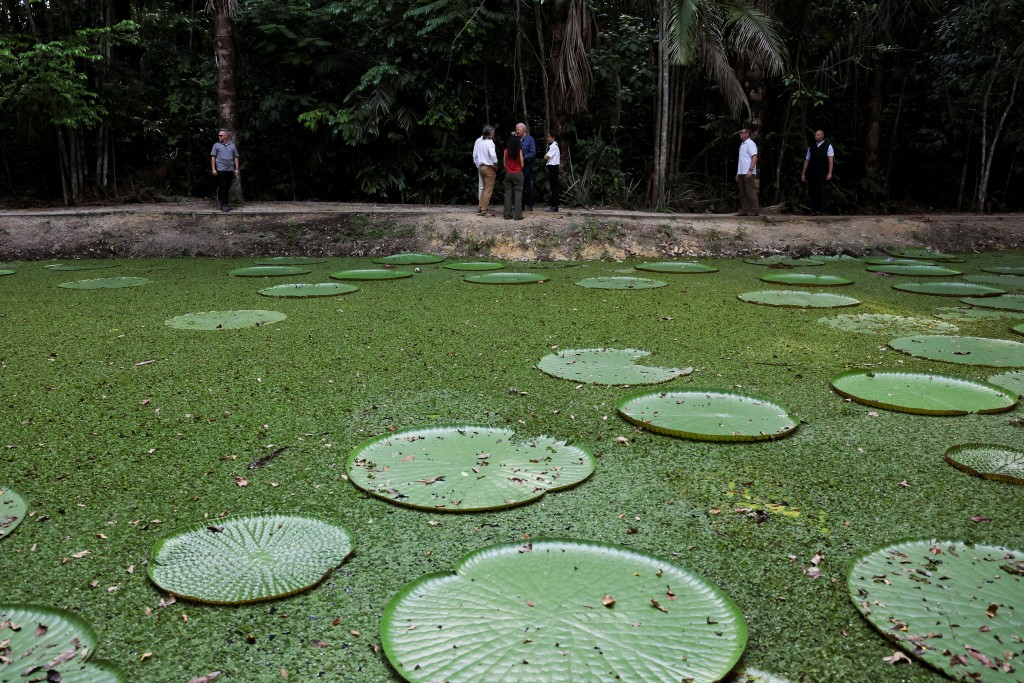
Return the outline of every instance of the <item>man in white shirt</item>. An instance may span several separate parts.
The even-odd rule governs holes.
[[[497,160],[495,146],[493,141],[494,127],[490,125],[484,125],[481,136],[474,143],[473,160],[478,169],[479,183],[478,197],[479,203],[477,214],[481,216],[487,216],[489,205],[495,182],[497,170]]]
[[[758,147],[750,138],[752,130],[748,127],[744,127],[739,133],[741,141],[739,152],[736,178],[740,199],[740,210],[735,216],[759,216],[757,177],[757,171]]]

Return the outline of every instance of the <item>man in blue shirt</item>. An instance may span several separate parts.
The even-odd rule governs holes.
[[[218,133],[218,141],[214,144],[210,154],[212,174],[217,183],[217,197],[221,210],[226,212],[230,210],[229,199],[230,189],[234,179],[239,175],[239,158],[238,151],[234,143],[230,142],[228,132],[221,129]]]
[[[537,153],[537,149],[535,141],[529,133],[525,123],[517,123],[515,134],[519,137],[524,161],[523,174],[524,178],[523,193],[523,208],[527,211],[533,211],[534,205],[532,182],[532,178],[533,160]]]

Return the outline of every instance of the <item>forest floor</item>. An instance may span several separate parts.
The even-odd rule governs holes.
[[[286,255],[374,256],[401,251],[427,251],[448,256],[476,256],[512,260],[562,259],[724,257],[771,253],[864,255],[888,249],[925,246],[948,252],[994,251],[1024,247],[1024,214],[935,214],[816,216],[791,215],[769,209],[760,217],[738,217],[726,214],[678,214],[572,208],[549,214],[543,207],[525,213],[522,221],[503,221],[500,205],[486,217],[477,216],[471,206],[288,202],[252,202],[225,214],[208,201],[191,200],[172,203],[0,211],[0,260],[63,258]]]

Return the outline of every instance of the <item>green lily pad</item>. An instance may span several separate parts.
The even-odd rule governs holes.
[[[649,391],[630,394],[622,398],[617,405],[618,413],[628,421],[654,432],[691,439],[713,441],[757,441],[781,438],[795,431],[799,424],[784,408],[767,401],[739,394],[697,390],[693,391],[653,392]]]
[[[985,272],[1007,275],[1024,275],[1024,266],[997,266],[995,267],[984,267],[980,269]]]
[[[77,271],[103,269],[118,267],[120,264],[116,263],[102,262],[97,263],[85,263],[63,264],[50,264],[43,267],[52,271]]]
[[[865,268],[870,272],[894,275],[910,276],[919,277],[930,277],[953,276],[962,275],[961,271],[954,270],[943,266],[935,265],[870,265]]]
[[[588,478],[594,471],[595,459],[587,450],[544,436],[517,443],[513,443],[514,430],[471,426],[417,428],[405,430],[368,440],[358,446],[348,458],[346,469],[353,484],[373,495],[401,505],[438,512],[453,512],[500,509],[536,501],[547,492],[568,488]]]
[[[150,579],[163,590],[183,598],[214,604],[240,604],[280,598],[306,590],[319,583],[352,552],[351,534],[339,524],[313,516],[273,514],[262,515],[250,514],[211,519],[187,526],[161,539],[155,546],[147,569]]]
[[[413,271],[394,269],[355,269],[330,273],[330,277],[334,279],[345,280],[386,280],[401,279],[410,277],[414,274]]]
[[[744,259],[744,262],[749,264],[770,266],[775,265],[780,265],[798,267],[815,267],[825,265],[825,261],[811,258],[795,258],[783,256],[769,256],[760,258],[748,259]]]
[[[27,506],[23,498],[14,490],[0,483],[0,540],[14,531],[24,518],[27,510]]]
[[[119,277],[115,278],[108,278],[92,279],[62,283],[57,287],[71,289],[104,289],[136,287],[145,285],[151,283],[151,279],[140,277]]]
[[[738,660],[747,642],[747,629],[742,613],[732,600],[707,579],[662,558],[618,546],[583,541],[540,539],[531,542],[490,546],[472,552],[457,563],[454,573],[427,574],[405,586],[386,606],[380,627],[384,653],[400,675],[411,683],[507,681],[566,681],[592,683],[617,680],[641,683],[676,681],[714,682],[725,676]]]
[[[998,296],[1007,292],[994,287],[968,282],[914,282],[893,285],[893,289],[914,293],[928,295],[964,297],[962,296],[983,297]]]
[[[240,268],[229,271],[229,275],[237,277],[278,277],[308,274],[311,270],[296,266],[270,265],[255,266]]]
[[[970,321],[982,319],[1024,319],[1024,312],[985,309],[973,307],[940,307],[935,309],[936,311],[935,315],[940,318],[950,320]]]
[[[581,262],[565,261],[536,261],[520,264],[529,269],[563,269],[579,267],[583,265]]]
[[[382,264],[401,265],[416,265],[435,264],[444,261],[444,257],[428,254],[409,252],[373,259],[374,263]]]
[[[978,413],[984,414],[1004,412],[1013,409],[1018,403],[1018,396],[1002,388],[988,383],[941,375],[859,370],[846,372],[836,376],[831,383],[834,390],[842,396],[863,404],[895,411],[916,414],[950,416]]]
[[[358,291],[357,286],[341,283],[318,283],[312,284],[296,283],[278,285],[259,290],[259,294],[271,297],[321,297],[342,295]]]
[[[312,265],[326,262],[326,259],[322,259],[310,257],[296,256],[279,256],[262,259],[256,263],[260,266],[291,266]]]
[[[769,273],[760,277],[762,281],[773,283],[786,284],[804,286],[814,286],[818,287],[852,285],[854,281],[850,279],[834,275],[818,275],[806,273],[782,272],[777,273]]]
[[[991,285],[1008,290],[1017,290],[1024,289],[1024,275],[968,275],[963,278],[967,281]]]
[[[530,273],[508,272],[495,272],[478,275],[466,276],[463,281],[478,284],[501,285],[528,284],[537,284],[547,282],[548,278],[538,274]]]
[[[17,272],[16,270],[8,269],[0,269],[0,276],[12,275],[16,273]]]
[[[939,262],[921,259],[903,258],[889,257],[891,258],[873,258],[864,260],[864,265],[938,265]]]
[[[539,361],[537,368],[546,374],[558,378],[590,384],[615,385],[656,384],[692,373],[693,368],[668,368],[637,365],[635,361],[650,355],[649,350],[597,348],[593,349],[561,350],[557,353],[547,355]]]
[[[586,288],[605,289],[649,289],[667,286],[667,283],[653,279],[624,276],[626,277],[597,277],[584,279],[576,282],[578,286]]]
[[[887,253],[894,257],[915,260],[931,260],[948,262],[953,261],[962,262],[962,257],[954,254],[947,254],[920,248],[908,248],[900,250],[887,250]]]
[[[955,334],[959,329],[956,325],[936,320],[886,314],[839,314],[834,316],[820,318],[818,322],[828,325],[836,329],[864,334],[870,334],[890,337],[895,336],[907,336],[917,333],[942,334]]]
[[[890,341],[888,345],[892,348],[915,357],[952,363],[990,367],[1024,367],[1024,343],[1009,340],[964,336],[942,335],[921,335],[898,338]]]
[[[165,324],[175,329],[206,330],[238,329],[250,327],[259,327],[283,321],[287,318],[286,314],[274,311],[262,310],[238,310],[236,311],[212,311],[182,315],[166,320]]]
[[[653,263],[645,263],[634,266],[637,270],[663,273],[690,274],[694,274],[718,272],[720,269],[694,262],[655,262]]]
[[[750,303],[780,307],[809,308],[831,308],[852,307],[862,303],[855,298],[828,293],[785,290],[765,290],[749,292],[737,296],[740,300]]]
[[[497,262],[491,262],[457,262],[444,265],[442,268],[459,271],[483,271],[498,270],[504,268],[505,264]]]
[[[1019,395],[1024,396],[1024,371],[1015,371],[991,376],[986,380],[990,383],[1010,390]]]
[[[976,477],[1024,485],[1024,451],[1009,448],[1001,445],[972,443],[953,446],[945,452],[944,459],[951,465]]]
[[[910,540],[883,546],[856,558],[847,572],[847,584],[851,599],[864,617],[884,635],[902,649],[951,677],[963,681],[1012,683],[1020,678],[1019,671],[1013,672],[1005,653],[1013,651],[1020,653],[1019,637],[1024,627],[1024,612],[1019,607],[1024,601],[1024,557],[1020,551],[998,546],[968,544],[959,540]]]
[[[1011,330],[1019,334],[1024,334],[1024,323],[1020,323],[1022,324],[1014,325],[1011,329]]]
[[[966,303],[981,308],[1019,312],[1024,312],[1024,295],[1010,294],[1005,294],[1000,296],[994,297],[977,298],[973,297],[960,299],[961,302]]]

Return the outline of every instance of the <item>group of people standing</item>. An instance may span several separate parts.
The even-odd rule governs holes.
[[[536,143],[525,124],[519,122],[510,136],[503,153],[504,179],[504,208],[503,215],[506,220],[521,220],[523,211],[534,211],[533,164],[538,152]],[[477,168],[479,181],[478,188],[479,205],[477,215],[487,216],[498,171],[498,161],[494,141],[495,128],[489,124],[484,126],[481,135],[474,144],[473,161]],[[556,133],[547,132],[547,150],[544,156],[550,190],[550,195],[548,212],[558,212],[560,156]]]
[[[823,129],[814,132],[814,143],[807,148],[800,181],[807,183],[811,215],[820,215],[826,213],[826,202],[827,184],[833,177],[835,152],[832,145],[827,141]],[[752,129],[744,126],[739,132],[740,144],[737,167],[736,180],[740,199],[740,211],[734,215],[741,216],[758,216],[760,212],[758,200],[758,191],[759,187],[757,170],[758,150],[756,143],[751,139]]]

